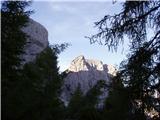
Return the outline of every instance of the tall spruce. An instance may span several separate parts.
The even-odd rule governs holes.
[[[23,53],[23,49],[26,42],[27,37],[25,33],[21,31],[21,28],[25,26],[28,21],[28,18],[31,12],[32,11],[25,11],[25,8],[30,5],[29,4],[28,2],[16,1],[6,1],[2,2],[1,12],[2,24],[1,22],[2,28],[2,33],[1,31],[2,37],[1,35],[2,42],[1,40],[2,46],[2,83],[4,83],[6,85],[8,81],[14,77],[21,63],[21,60],[19,56]]]
[[[84,108],[83,103],[83,101],[84,97],[80,87],[79,85],[72,96],[71,100],[70,100],[66,110],[66,118],[68,119],[72,119],[79,120],[80,118],[80,112],[82,108],[83,106]]]
[[[57,62],[57,58],[58,54],[67,46],[64,44],[60,46],[52,47],[48,47],[38,55],[36,59],[32,62],[25,64],[22,68],[21,64],[22,60],[20,57],[21,54],[23,54],[23,48],[26,43],[26,39],[29,37],[21,31],[22,27],[25,27],[28,21],[31,11],[25,11],[25,7],[27,7],[30,3],[22,1],[3,1],[1,10],[2,16],[2,119],[5,120],[29,120],[27,119],[33,120],[37,119],[42,120],[49,120],[54,119],[58,120],[62,119],[63,115],[63,105],[58,97],[60,92],[61,82],[62,84],[62,78],[58,71]]]
[[[108,46],[109,50],[114,50],[116,51],[119,44],[125,42],[124,39],[125,34],[129,39],[130,43],[130,52],[127,57],[129,58],[125,61],[123,61],[120,67],[120,72],[121,76],[119,76],[122,80],[122,84],[127,88],[130,94],[129,96],[130,100],[131,111],[130,115],[132,115],[127,119],[140,120],[153,119],[159,119],[160,117],[160,108],[159,96],[160,92],[159,90],[160,86],[160,70],[159,72],[160,64],[160,18],[160,1],[127,1],[123,3],[123,8],[121,12],[112,16],[107,14],[101,21],[95,23],[99,30],[99,32],[89,38],[91,42],[98,42],[103,43]],[[149,39],[147,38],[148,33],[148,29],[152,29],[153,33]],[[158,114],[153,118],[147,114],[149,113],[153,113]],[[155,95],[155,93],[158,94],[159,95]]]
[[[129,116],[131,108],[130,107],[129,94],[130,94],[128,90],[128,88],[124,87],[123,82],[122,84],[122,79],[119,77],[122,76],[118,72],[116,76],[112,78],[112,81],[108,87],[109,87],[109,93],[105,101],[105,103],[102,113],[103,118],[109,120],[119,120],[117,119],[123,120],[127,120]],[[116,116],[115,114],[116,112]]]
[[[59,98],[60,90],[62,82],[62,78],[58,71],[57,62],[57,54],[55,49],[53,48],[48,47],[45,49],[39,54],[34,62],[28,63],[24,66],[22,78],[22,81],[18,91],[21,91],[20,94],[24,93],[22,94],[24,95],[19,97],[22,98],[18,100],[22,103],[24,104],[19,105],[19,109],[23,116],[23,119],[29,119],[33,120],[37,119],[42,120],[50,120],[54,119],[59,120],[63,118],[63,110],[64,108],[62,103]],[[23,114],[22,112],[22,108],[24,109]]]
[[[96,85],[94,85],[84,96],[81,91],[80,87],[79,85],[77,89],[74,93],[71,99],[67,108],[67,119],[80,120],[101,120],[102,118],[101,114],[98,109],[100,109],[97,106],[99,102],[99,97],[102,93],[101,89],[105,88],[106,86],[105,81],[101,80],[99,81],[98,81]]]
[[[1,28],[2,26],[1,33],[1,66],[2,64],[1,69],[2,73],[1,73],[2,93],[2,119],[15,119],[11,116],[13,115],[9,108],[15,103],[11,101],[17,96],[13,96],[12,92],[16,89],[16,85],[20,78],[19,79],[20,69],[19,69],[21,62],[21,60],[19,56],[23,53],[23,48],[25,44],[27,36],[21,30],[21,28],[25,26],[28,20],[29,14],[30,16],[31,11],[25,11],[25,8],[30,4],[29,2],[21,1],[4,1],[2,2],[1,11]]]
[[[102,116],[100,110],[102,109],[100,105],[102,101],[100,101],[100,95],[102,95],[103,91],[101,90],[106,89],[107,84],[106,83],[104,80],[99,80],[86,94],[84,97],[83,101],[84,103],[83,102],[83,107],[81,111],[80,110],[81,117],[80,115],[80,120],[101,120],[102,118]]]

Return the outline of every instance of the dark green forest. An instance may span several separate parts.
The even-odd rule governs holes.
[[[59,97],[61,92],[61,87],[66,73],[59,73],[58,62],[58,55],[69,46],[64,44],[60,45],[49,45],[38,55],[34,61],[27,63],[22,67],[22,63],[23,59],[19,56],[24,53],[23,49],[27,41],[28,36],[20,29],[27,24],[30,14],[34,14],[33,11],[26,11],[26,8],[32,5],[31,2],[21,1],[5,1],[1,3],[1,81],[1,116],[2,120],[160,120],[160,96],[158,98],[154,96],[156,90],[160,95],[160,2],[158,1],[127,1],[123,3],[123,9],[118,13],[112,16],[107,14],[104,18],[97,22],[95,24],[98,29],[98,33],[87,38],[93,43],[100,41],[105,44],[109,51],[117,52],[116,51],[118,47],[123,44],[125,35],[129,38],[130,46],[129,52],[126,60],[122,61],[116,75],[112,79],[112,83],[108,86],[104,82],[103,80],[100,81],[84,95],[83,95],[79,86],[75,91],[67,107],[65,106]],[[104,107],[100,108],[96,107],[98,103],[98,96],[102,94],[101,89],[105,87],[108,87],[109,95],[105,100]],[[151,39],[147,39],[147,28],[153,29],[154,33]],[[152,118],[148,113],[155,114]]]

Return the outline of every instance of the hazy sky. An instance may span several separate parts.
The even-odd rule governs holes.
[[[83,36],[89,36],[97,32],[99,30],[98,29],[94,27],[94,22],[97,22],[107,14],[111,14],[119,12],[121,10],[121,6],[120,2],[118,2],[114,4],[110,1],[106,2],[103,1],[99,2],[94,1],[90,2],[70,2],[56,2],[46,1],[48,2],[40,1],[34,1],[31,6],[31,8],[36,12],[30,16],[32,18],[44,26],[48,31],[49,36],[48,37],[50,44],[61,43],[66,42],[72,44],[64,52],[59,55],[59,60],[58,58],[60,69],[60,71],[62,71],[69,67],[71,61],[76,57],[80,55],[84,55],[86,57],[84,58],[101,60],[103,63],[115,65],[119,65],[119,64],[125,57],[125,56],[127,45],[124,45],[124,51],[122,54],[122,50],[121,46],[117,53],[113,53],[109,51],[108,50],[107,46],[103,46],[96,44],[90,44],[90,41]]]

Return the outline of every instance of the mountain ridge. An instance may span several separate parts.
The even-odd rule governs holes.
[[[110,84],[111,76],[114,76],[116,73],[116,69],[115,67],[111,65],[103,64],[103,62],[99,60],[87,59],[82,55],[81,55],[72,60],[72,61],[68,69],[67,70],[67,75],[65,79],[64,77],[64,83],[62,87],[62,93],[60,98],[65,104],[66,105],[68,104],[71,97],[75,91],[78,86],[80,85],[80,88],[84,95],[85,94],[86,94],[88,90],[92,88],[99,80],[103,80],[107,83],[105,84]],[[103,94],[100,96],[101,100],[99,101],[102,101],[101,104],[104,104],[102,103],[105,97],[107,97],[108,93],[107,89],[103,90]]]

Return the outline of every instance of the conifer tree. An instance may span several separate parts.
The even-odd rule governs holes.
[[[12,117],[14,116],[10,108],[15,103],[13,102],[16,96],[13,95],[13,93],[17,87],[17,84],[20,79],[19,77],[21,69],[20,68],[21,61],[20,56],[23,52],[23,48],[25,44],[27,36],[21,30],[21,28],[25,26],[28,20],[29,14],[30,16],[31,11],[25,11],[25,8],[30,4],[29,2],[21,1],[4,1],[2,2],[1,11],[1,57],[1,72],[2,94],[2,119],[10,119],[14,120],[16,118]]]
[[[129,91],[130,95],[129,94],[131,110],[131,117],[127,119],[140,120],[145,120],[149,118],[148,113],[153,110],[159,113],[160,111],[160,103],[158,99],[154,94],[157,92],[158,94],[160,93],[159,89],[160,85],[160,76],[159,72],[160,62],[160,19],[159,20],[160,14],[160,1],[127,1],[123,3],[123,8],[121,12],[112,16],[107,14],[103,19],[96,23],[96,25],[100,31],[97,34],[90,37],[91,42],[98,42],[103,43],[108,46],[109,50],[117,50],[118,45],[124,42],[124,37],[125,35],[129,38],[130,42],[130,52],[127,57],[129,58],[125,61],[123,61],[120,67],[120,72],[121,76],[119,76],[122,80],[122,84],[124,84]],[[147,36],[148,32],[148,27],[154,31],[154,32],[149,40]],[[159,120],[160,115],[157,115],[157,116]]]
[[[99,102],[99,97],[102,93],[101,89],[105,88],[106,84],[105,85],[105,81],[101,80],[99,80],[96,85],[93,86],[86,94],[87,95],[83,95],[80,89],[80,87],[79,85],[77,89],[74,93],[67,108],[68,114],[67,118],[75,120],[98,120],[96,119],[101,120],[102,118],[102,116],[101,116],[99,111],[98,110],[97,106]]]
[[[129,96],[129,91],[122,83],[122,79],[118,76],[121,76],[118,72],[117,75],[111,79],[112,81],[109,86],[109,93],[105,101],[105,103],[102,113],[104,119],[111,120],[117,120],[119,119],[123,120],[127,120],[131,109],[129,105],[130,105]],[[116,112],[116,116],[115,114]]]
[[[78,120],[80,119],[80,112],[82,108],[83,106],[84,108],[83,103],[83,101],[84,97],[82,92],[80,86],[78,86],[73,95],[72,96],[72,97],[67,107],[66,116],[66,118]]]
[[[64,44],[61,46],[52,47],[48,47],[38,55],[35,61],[25,64],[23,67],[21,66],[22,60],[19,56],[23,54],[23,48],[26,43],[26,39],[30,36],[28,36],[20,30],[24,27],[28,21],[30,12],[31,11],[25,11],[25,7],[29,5],[30,3],[22,1],[3,1],[1,10],[2,16],[2,119],[6,120],[29,120],[27,119],[34,120],[38,119],[43,120],[49,119],[48,120],[54,119],[58,120],[62,119],[63,115],[63,105],[59,99],[60,88],[62,82],[62,78],[58,71],[57,62],[57,54],[61,52],[67,46]]]
[[[101,114],[99,110],[100,109],[102,109],[98,106],[100,101],[99,96],[102,95],[102,91],[103,93],[102,89],[106,89],[106,85],[107,86],[104,80],[99,80],[86,94],[84,97],[83,102],[83,107],[80,114],[81,116],[80,115],[80,120],[101,120],[102,118]]]
[[[60,74],[58,73],[57,60],[57,54],[55,49],[53,48],[48,47],[39,54],[34,62],[28,63],[24,66],[21,85],[23,87],[18,87],[21,91],[20,95],[22,92],[23,94],[23,98],[21,102],[24,102],[24,106],[20,106],[22,109],[23,107],[26,112],[26,114],[24,111],[24,118],[22,119],[35,119],[44,120],[49,119],[47,120],[55,119],[59,120],[63,118],[63,110],[64,108],[62,103],[59,98],[61,85],[62,83],[62,78]],[[26,105],[27,102],[27,107]]]
[[[28,18],[31,12],[29,11],[25,11],[25,6],[26,8],[29,4],[28,2],[16,1],[4,1],[3,3],[2,1],[1,15],[2,13],[1,19],[2,17],[2,24],[1,22],[2,28],[2,42],[1,40],[2,44],[2,82],[5,82],[5,84],[7,84],[6,82],[11,78],[15,75],[18,70],[19,65],[20,67],[21,61],[21,60],[19,56],[23,53],[23,48],[25,44],[27,36],[21,30],[21,28],[25,26],[28,20]],[[4,80],[6,81],[3,81]]]

